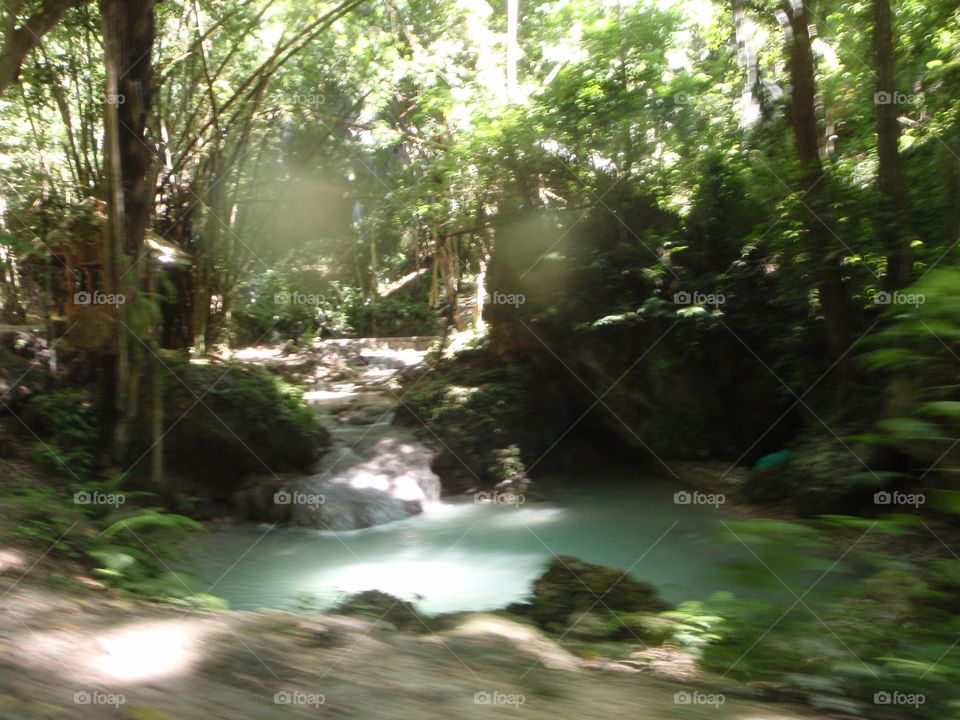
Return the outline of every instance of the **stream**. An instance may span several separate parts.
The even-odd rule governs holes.
[[[572,555],[587,561],[628,569],[632,577],[653,583],[667,600],[674,602],[699,598],[728,587],[721,572],[720,561],[747,559],[747,551],[724,550],[710,542],[737,513],[725,507],[675,504],[676,483],[640,476],[633,467],[615,466],[571,469],[561,476],[536,479],[549,490],[550,501],[509,504],[476,504],[471,496],[425,501],[422,514],[370,528],[340,531],[248,524],[226,527],[203,537],[191,554],[202,581],[197,590],[224,597],[233,609],[271,608],[325,610],[350,593],[375,589],[412,601],[425,613],[492,610],[523,599],[554,555]],[[423,351],[392,343],[393,348],[370,341],[337,341],[337,350],[360,369],[351,378],[309,385],[306,397],[333,435],[333,446],[318,468],[328,481],[346,478],[372,488],[381,484],[380,465],[400,462],[385,439],[400,442],[416,457],[423,449],[410,431],[391,424],[393,398],[384,385],[395,372],[422,359]],[[422,475],[423,463],[412,459],[410,473]],[[406,488],[429,485],[418,475]]]

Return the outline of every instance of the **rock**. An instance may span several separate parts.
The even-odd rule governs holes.
[[[307,477],[289,482],[276,482],[252,486],[234,495],[234,505],[247,519],[284,523],[294,526],[335,531],[343,531],[370,527],[406,518],[413,514],[404,502],[384,492],[370,488],[355,488],[348,485],[321,480],[313,477]]]
[[[576,612],[569,615],[565,623],[567,628],[566,633],[567,637],[578,640],[593,641],[609,639],[614,633],[609,618],[598,612]]]
[[[164,440],[165,462],[170,474],[186,478],[192,484],[189,489],[216,498],[227,497],[240,486],[243,477],[252,472],[306,471],[330,443],[329,432],[320,426],[297,392],[285,387],[266,371],[237,364],[197,364],[184,362],[168,366],[176,376],[166,378],[164,416],[170,426]],[[131,452],[133,460],[139,457],[151,447],[150,417],[140,417]],[[149,398],[144,397],[140,407],[150,408]]]
[[[382,629],[394,629],[401,628],[411,630],[426,630],[413,604],[409,602],[383,592],[375,590],[369,590],[350,596],[336,606],[332,612],[345,615],[364,617],[376,621],[376,627]]]
[[[371,458],[348,468],[343,473],[338,466],[335,481],[355,487],[376,489],[402,501],[415,501],[423,504],[436,501],[440,498],[441,486],[440,479],[431,468],[432,454],[422,443],[392,438],[383,438],[374,445]]]
[[[571,615],[596,610],[621,613],[657,612],[668,609],[668,605],[658,597],[655,589],[649,584],[626,577],[624,571],[610,567],[591,564],[570,556],[558,556],[552,561],[547,569],[534,584],[529,616],[540,626],[550,631],[561,632],[569,627]]]

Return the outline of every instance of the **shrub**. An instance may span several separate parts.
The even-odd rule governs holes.
[[[60,390],[39,395],[30,400],[24,413],[25,423],[43,441],[38,453],[38,459],[43,469],[61,476],[86,480],[91,476],[95,465],[98,435],[97,428],[98,417],[93,403],[85,393],[74,390]]]

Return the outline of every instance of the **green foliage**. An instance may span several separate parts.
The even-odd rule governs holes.
[[[4,503],[4,514],[9,520],[8,532],[10,536],[38,548],[51,551],[72,559],[81,559],[84,554],[85,543],[90,539],[91,526],[81,506],[74,504],[72,494],[59,488],[22,481],[7,491]]]
[[[96,411],[87,394],[76,390],[60,390],[42,394],[30,400],[25,413],[25,423],[43,440],[38,452],[41,467],[57,475],[87,481],[91,476],[95,465],[98,436]]]
[[[126,502],[145,494],[123,492],[124,503],[113,508],[75,502],[75,490],[22,482],[8,490],[3,507],[4,515],[9,520],[8,535],[44,552],[86,564],[93,562],[93,574],[107,583],[122,590],[160,600],[214,609],[224,605],[219,598],[195,592],[189,588],[197,583],[188,573],[174,572],[171,568],[185,563],[184,543],[190,533],[205,530],[204,526],[192,519],[151,509],[126,508]],[[115,482],[96,486],[85,485],[83,492],[105,491],[119,493]]]
[[[349,303],[345,311],[350,326],[359,336],[402,336],[433,335],[438,333],[438,313],[425,302],[388,298],[378,298],[374,304],[370,301]]]
[[[686,603],[666,616],[678,622],[675,640],[701,653],[706,669],[755,684],[781,697],[799,699],[824,707],[873,714],[887,709],[875,704],[875,693],[923,694],[923,705],[894,707],[898,717],[955,718],[953,687],[960,678],[960,661],[949,656],[954,637],[960,630],[960,610],[952,599],[958,586],[957,563],[953,558],[913,552],[907,556],[888,547],[894,541],[902,549],[923,547],[925,529],[901,517],[869,522],[860,518],[834,517],[829,524],[847,528],[840,550],[835,529],[779,522],[749,521],[732,525],[736,543],[744,542],[759,556],[731,568],[739,581],[751,578],[758,592],[748,599],[720,593],[705,601]]]
[[[918,472],[920,468],[931,468],[922,474],[929,485],[954,488],[953,476],[960,465],[960,458],[955,451],[954,440],[960,431],[960,389],[957,385],[957,358],[960,351],[960,271],[950,268],[933,270],[914,285],[886,298],[891,301],[882,319],[883,327],[864,341],[868,350],[860,359],[874,381],[885,388],[884,403],[876,426],[861,436],[863,441],[907,458],[903,470]]]
[[[521,450],[515,443],[506,448],[494,450],[495,462],[493,467],[489,469],[489,473],[499,481],[507,481],[519,477],[525,473],[525,466],[522,459]]]
[[[171,566],[184,562],[183,543],[190,532],[206,530],[203,525],[187,517],[150,510],[134,510],[119,518],[111,518],[111,522],[98,533],[87,552],[97,563],[94,574],[124,590],[161,600],[180,598],[182,602],[209,605],[209,601],[193,592],[188,584],[189,575],[172,571]]]

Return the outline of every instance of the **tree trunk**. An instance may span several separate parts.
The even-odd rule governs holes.
[[[805,225],[826,331],[827,346],[833,360],[840,360],[849,349],[853,335],[853,315],[847,290],[842,273],[841,261],[843,247],[831,231],[833,220],[829,205],[829,178],[825,176],[820,157],[816,113],[815,69],[807,13],[805,5],[788,3],[784,9],[789,20],[788,63],[792,87],[789,116],[802,173],[803,201],[807,211]]]
[[[154,37],[154,0],[101,0],[107,82],[105,112],[110,221],[104,257],[104,277],[108,292],[123,296],[123,302],[115,307],[118,321],[114,329],[114,381],[108,401],[111,417],[111,455],[114,462],[125,463],[133,424],[137,415],[140,378],[144,366],[143,347],[139,338],[150,337],[151,329],[138,319],[147,314],[136,312],[148,260],[143,258],[144,241],[151,209],[155,167],[153,155],[144,136],[151,103],[151,59]]]
[[[507,98],[511,101],[517,101],[517,94],[518,76],[517,69],[519,58],[518,29],[519,23],[519,0],[507,0],[506,84]]]
[[[898,116],[892,17],[890,0],[874,0],[874,47],[877,82],[875,97],[878,165],[878,187],[880,195],[880,206],[877,220],[879,241],[887,253],[886,289],[891,291],[907,286],[911,281],[913,263],[909,214],[909,202],[904,181],[898,148],[900,133]]]

